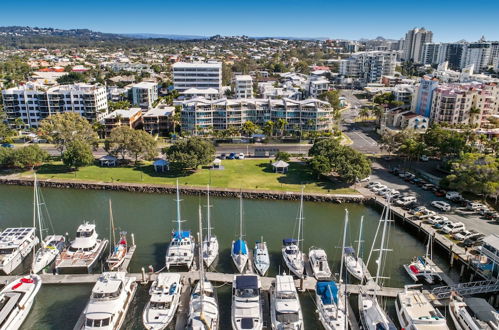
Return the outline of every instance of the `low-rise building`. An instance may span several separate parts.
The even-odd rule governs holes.
[[[143,114],[142,118],[143,124],[143,129],[147,132],[153,135],[157,134],[161,136],[168,136],[169,132],[171,132],[173,127],[173,116],[175,112],[175,108],[164,104],[160,104],[157,107],[150,110]]]
[[[142,110],[139,108],[131,108],[127,110],[121,109],[115,110],[104,117],[104,123],[105,127],[106,135],[109,135],[114,128],[122,126],[127,126],[131,128],[137,128],[142,122]]]
[[[179,93],[180,97],[180,99],[189,99],[201,97],[211,100],[220,98],[220,92],[218,89],[212,88],[189,88]]]
[[[143,82],[132,85],[132,105],[138,106],[142,109],[150,109],[153,107],[154,103],[158,98],[158,87],[156,83],[150,82]]]

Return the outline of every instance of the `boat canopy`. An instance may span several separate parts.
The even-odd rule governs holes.
[[[426,265],[426,262],[424,258],[420,256],[418,256],[418,258],[419,262],[423,265]]]
[[[317,282],[316,286],[316,290],[317,294],[321,297],[323,304],[327,305],[332,304],[333,299],[335,304],[339,303],[338,302],[338,289],[335,282],[333,281],[329,281],[325,282]]]
[[[238,239],[238,240],[234,242],[233,249],[233,254],[242,254],[246,255],[248,253],[247,248],[246,242],[244,240]]]
[[[190,231],[174,231],[173,234],[173,238],[178,239],[182,239],[191,237],[190,236]]]
[[[464,301],[475,316],[475,317],[484,322],[498,322],[494,314],[496,314],[494,309],[485,299],[481,298],[475,298],[471,297],[469,298],[465,298]]]
[[[355,251],[353,247],[345,247],[344,252],[346,253],[344,254],[350,255],[354,255],[355,253]]]
[[[296,244],[297,242],[297,240],[293,238],[287,238],[283,239],[283,244],[286,245]]]
[[[258,277],[254,275],[249,275],[245,276],[237,276],[236,279],[236,288],[239,289],[258,289]]]

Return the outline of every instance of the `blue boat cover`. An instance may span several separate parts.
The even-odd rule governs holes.
[[[418,260],[424,265],[426,265],[426,262],[423,257],[419,256],[418,255]]]
[[[335,282],[333,281],[327,281],[323,282],[317,282],[316,287],[316,291],[318,295],[320,295],[323,304],[327,305],[332,304],[332,300],[334,300],[334,303],[338,304],[338,289]]]
[[[239,289],[258,289],[258,277],[255,275],[242,275],[236,277],[236,288]]]
[[[190,231],[185,231],[177,232],[179,231],[174,231],[173,234],[173,238],[178,239],[182,239],[191,237],[190,236]]]
[[[296,244],[297,242],[297,240],[293,238],[285,238],[287,239],[283,239],[283,244],[286,245]]]
[[[233,254],[240,254],[240,253],[245,255],[248,253],[247,248],[246,242],[243,240],[238,239],[238,240],[234,242],[233,247]]]
[[[345,251],[344,249],[345,254],[349,254],[350,255],[355,254],[355,250],[351,247],[345,247]]]

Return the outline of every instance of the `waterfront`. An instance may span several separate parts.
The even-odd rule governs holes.
[[[150,264],[159,270],[164,264],[164,257],[175,215],[175,204],[171,195],[143,194],[119,192],[42,189],[56,233],[68,233],[72,239],[77,226],[84,220],[95,221],[100,237],[108,237],[108,198],[112,199],[115,224],[121,229],[135,234],[137,248],[129,270],[136,272]],[[365,241],[366,251],[370,248],[379,215],[376,211],[361,204],[338,204],[305,202],[305,252],[313,245],[325,248],[334,271],[338,272],[339,266],[341,236],[343,225],[344,209],[349,208],[351,226],[348,236],[353,245],[357,237],[361,215],[365,216]],[[267,242],[272,256],[269,277],[278,273],[281,263],[280,248],[282,238],[292,236],[294,225],[299,203],[295,201],[244,200],[244,215],[247,241],[250,246],[262,235]],[[44,286],[38,296],[32,311],[24,325],[24,329],[32,329],[35,323],[37,329],[71,329],[85,304],[92,285],[64,286]],[[214,230],[220,241],[221,252],[216,271],[233,272],[230,256],[230,243],[237,233],[238,203],[236,199],[212,198],[212,215]],[[424,244],[400,227],[392,225],[390,246],[396,251],[388,254],[385,274],[389,274],[392,278],[386,282],[387,286],[400,287],[409,282],[401,266],[415,255],[424,253]],[[32,225],[32,189],[28,187],[0,186],[1,207],[0,212],[0,227]],[[184,195],[182,205],[182,218],[188,221],[182,225],[197,232],[197,205],[205,203],[205,195],[199,197]],[[146,288],[142,287],[138,292],[126,321],[127,328],[141,329],[141,316],[143,305],[148,298]],[[308,329],[318,327],[314,312],[315,308],[308,293],[301,294]],[[221,311],[230,311],[230,284],[219,289]],[[222,327],[229,324],[230,312],[221,312]],[[448,261],[437,256],[435,260],[446,271]],[[375,269],[370,265],[371,273]]]

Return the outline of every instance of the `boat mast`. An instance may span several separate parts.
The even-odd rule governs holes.
[[[181,237],[181,221],[180,204],[179,187],[178,183],[178,179],[177,178],[176,185],[176,201],[177,219],[177,229],[179,237]]]
[[[37,216],[39,233],[39,237],[41,246],[43,247],[43,232],[41,220],[40,197],[39,199],[39,190],[37,178],[35,172],[35,183],[34,181],[35,196],[36,212]]]
[[[113,243],[112,246],[110,243],[109,245],[110,249],[110,253],[112,253],[112,249],[116,244],[115,235],[114,222],[112,210],[112,203],[111,199],[108,200],[109,204],[109,208],[110,226],[110,241],[114,242]]]
[[[385,218],[383,221],[383,227],[381,240],[378,258],[376,261],[377,265],[377,268],[375,280],[376,284],[380,285],[378,280],[382,277],[380,275],[383,262],[383,252],[388,250],[384,248],[385,242],[387,231],[388,216],[390,209],[389,200],[387,206],[387,208],[385,214]]]
[[[342,248],[341,257],[340,270],[339,277],[339,281],[340,285],[342,283],[342,279],[344,262],[344,253],[345,247],[346,235],[348,223],[348,209],[345,209],[344,229],[343,234]]]
[[[241,191],[240,198],[240,223],[239,240],[241,245],[242,243],[242,239],[243,233],[242,235],[243,228],[242,230],[243,218],[243,210],[242,193]],[[242,252],[242,248],[239,249],[239,254],[243,253]]]
[[[211,240],[211,227],[210,210],[211,207],[210,202],[210,194],[209,185],[207,185],[207,242],[210,242]]]
[[[364,216],[361,217],[360,225],[359,234],[357,250],[357,260],[358,260],[360,253],[361,244],[362,240],[362,234],[363,226]]]
[[[300,246],[300,242],[304,241],[303,240],[303,197],[304,187],[302,186],[300,201],[299,217],[298,226],[298,250],[301,251]],[[301,244],[302,246],[304,245],[302,244]]]

